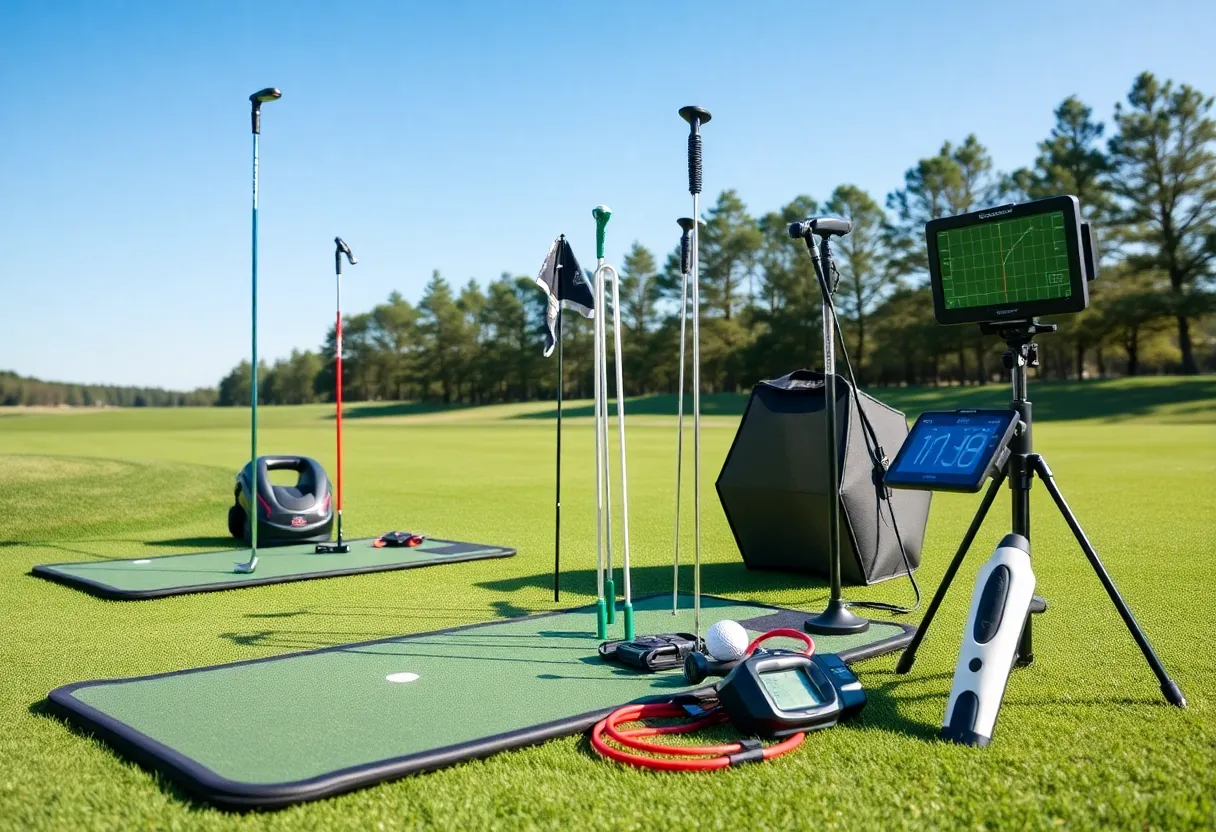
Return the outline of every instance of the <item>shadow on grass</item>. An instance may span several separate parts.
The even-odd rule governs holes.
[[[207,536],[203,537],[189,537],[150,541],[143,541],[144,545],[153,547],[198,548],[204,547],[224,550],[237,548],[238,541],[230,536]]]
[[[145,554],[143,547],[185,548],[202,548],[216,550],[237,550],[231,537],[209,536],[171,539],[154,541],[113,538],[89,538],[67,542],[35,540],[0,541],[0,549],[21,547],[53,549],[71,554],[83,556],[96,561],[123,561]],[[87,544],[128,544],[139,550],[123,555],[105,555],[76,547]]]
[[[766,571],[752,571],[740,562],[703,564],[701,568],[702,592],[713,595],[716,591],[734,594],[775,590],[806,590],[811,595],[818,597],[829,588],[827,581],[812,575]],[[670,593],[672,588],[672,567],[667,564],[631,568],[633,596],[638,597],[660,593]],[[516,592],[520,590],[542,588],[552,591],[553,579],[552,571],[492,580],[478,583],[478,587],[501,592]],[[596,569],[562,570],[561,585],[563,590],[588,595],[596,594]],[[682,565],[680,571],[682,592],[690,591],[693,578],[691,566]],[[615,582],[618,596],[624,591],[620,563],[615,566]]]
[[[441,402],[411,401],[412,402],[366,403],[343,406],[343,419],[353,419],[398,416],[406,416],[421,415],[467,409],[474,406],[460,403],[446,404]],[[336,418],[336,414],[331,413],[326,417],[332,420]]]
[[[1035,417],[1047,421],[1098,419],[1116,421],[1154,415],[1161,408],[1170,409],[1168,415],[1178,422],[1216,422],[1216,377],[1162,377],[1149,379],[1073,381],[1031,381],[1029,389]],[[926,410],[969,408],[1007,408],[1011,391],[1005,382],[985,385],[962,387],[869,388],[867,392],[886,404],[903,411],[911,418]],[[676,416],[678,397],[673,395],[644,395],[626,401],[626,415]],[[708,416],[742,416],[748,400],[748,394],[717,393],[702,396],[702,414]],[[556,419],[556,408],[513,415],[512,419]],[[565,417],[594,416],[593,404],[563,408]],[[691,396],[685,396],[685,414],[691,413]],[[615,404],[609,411],[615,415]]]
[[[678,397],[673,394],[654,394],[627,398],[625,406],[626,415],[675,416],[678,410]],[[738,416],[742,414],[747,402],[747,394],[717,393],[701,395],[701,411],[703,416]],[[562,411],[563,417],[594,417],[594,404],[581,404],[576,406],[565,406]],[[556,419],[557,411],[555,407],[547,410],[511,415],[509,419]],[[685,395],[685,414],[691,415],[691,395]],[[609,405],[609,415],[614,417],[617,411],[614,398]]]

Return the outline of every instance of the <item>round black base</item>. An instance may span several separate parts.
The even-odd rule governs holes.
[[[858,616],[853,613],[837,600],[831,600],[823,613],[806,620],[803,625],[803,629],[810,634],[825,635],[839,635],[860,633],[867,631],[870,625],[870,620]]]

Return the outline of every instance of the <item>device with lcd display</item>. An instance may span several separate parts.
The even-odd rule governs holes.
[[[925,224],[929,271],[936,318],[940,324],[980,323],[1030,319],[1036,316],[1076,313],[1088,306],[1088,282],[1097,275],[1095,247],[1091,225],[1081,220],[1080,206],[1075,196],[1059,196],[1021,204],[1011,204],[933,220]]]
[[[960,410],[954,411],[921,413],[883,478],[888,487],[927,490],[974,492],[979,491],[985,480],[1001,470],[1008,456],[1007,447],[1019,424],[1018,413],[1013,410]]]
[[[780,649],[757,651],[737,664],[718,685],[718,700],[732,723],[746,736],[779,737],[829,727],[856,714],[864,707],[866,696],[857,678],[838,656],[831,654],[808,655]]]

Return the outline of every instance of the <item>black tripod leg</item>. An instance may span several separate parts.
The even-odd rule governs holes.
[[[1036,470],[1106,591],[1150,667],[1157,677],[1164,695],[1169,703],[1178,707],[1185,707],[1186,701],[1179,687],[1169,676],[1115,585],[1054,481],[1052,473],[1043,459],[1039,456],[1035,463]]]
[[[910,671],[915,660],[917,651],[952,581],[956,574],[1006,477],[1006,473],[1003,469],[989,487],[958,549],[934,595],[909,645],[901,655],[896,668],[897,673],[904,674]]]

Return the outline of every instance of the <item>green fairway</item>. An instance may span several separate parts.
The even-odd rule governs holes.
[[[552,601],[553,405],[509,405],[448,411],[394,404],[353,406],[346,437],[346,526],[351,537],[370,537],[396,527],[516,548],[516,557],[128,603],[98,599],[27,574],[35,564],[153,556],[228,547],[225,514],[247,446],[247,412],[215,409],[0,413],[0,762],[0,828],[398,829],[430,824],[446,828],[931,828],[1211,828],[1216,825],[1216,609],[1209,581],[1216,525],[1216,378],[1032,385],[1037,444],[1125,597],[1190,703],[1186,711],[1171,709],[1043,488],[1033,490],[1034,569],[1051,609],[1036,620],[1036,664],[1013,673],[992,747],[979,751],[936,742],[975,571],[1009,524],[1006,500],[998,501],[908,677],[894,675],[894,655],[856,665],[871,700],[858,722],[809,737],[806,747],[776,762],[705,776],[656,775],[619,767],[593,756],[583,738],[570,737],[279,812],[241,816],[210,808],[47,714],[44,697],[54,687],[83,680],[160,673],[572,607],[594,599],[592,432],[586,416],[572,417],[565,434],[563,600]],[[629,458],[634,593],[670,592],[675,435],[670,398],[637,401],[630,418]],[[746,398],[708,396],[704,436],[704,589],[721,596],[807,610],[821,607],[828,593],[823,582],[744,569],[711,487]],[[265,408],[261,434],[264,451],[307,454],[333,470],[332,418],[328,407]],[[975,495],[934,496],[920,580],[927,596],[936,586],[979,500]],[[1005,403],[1006,386],[874,392],[906,410]],[[846,588],[848,597],[907,603],[908,582],[896,579],[871,588]],[[218,690],[229,719],[237,721],[250,703],[242,690]],[[691,556],[691,521],[680,549]],[[682,568],[682,590],[691,590],[691,573]]]

